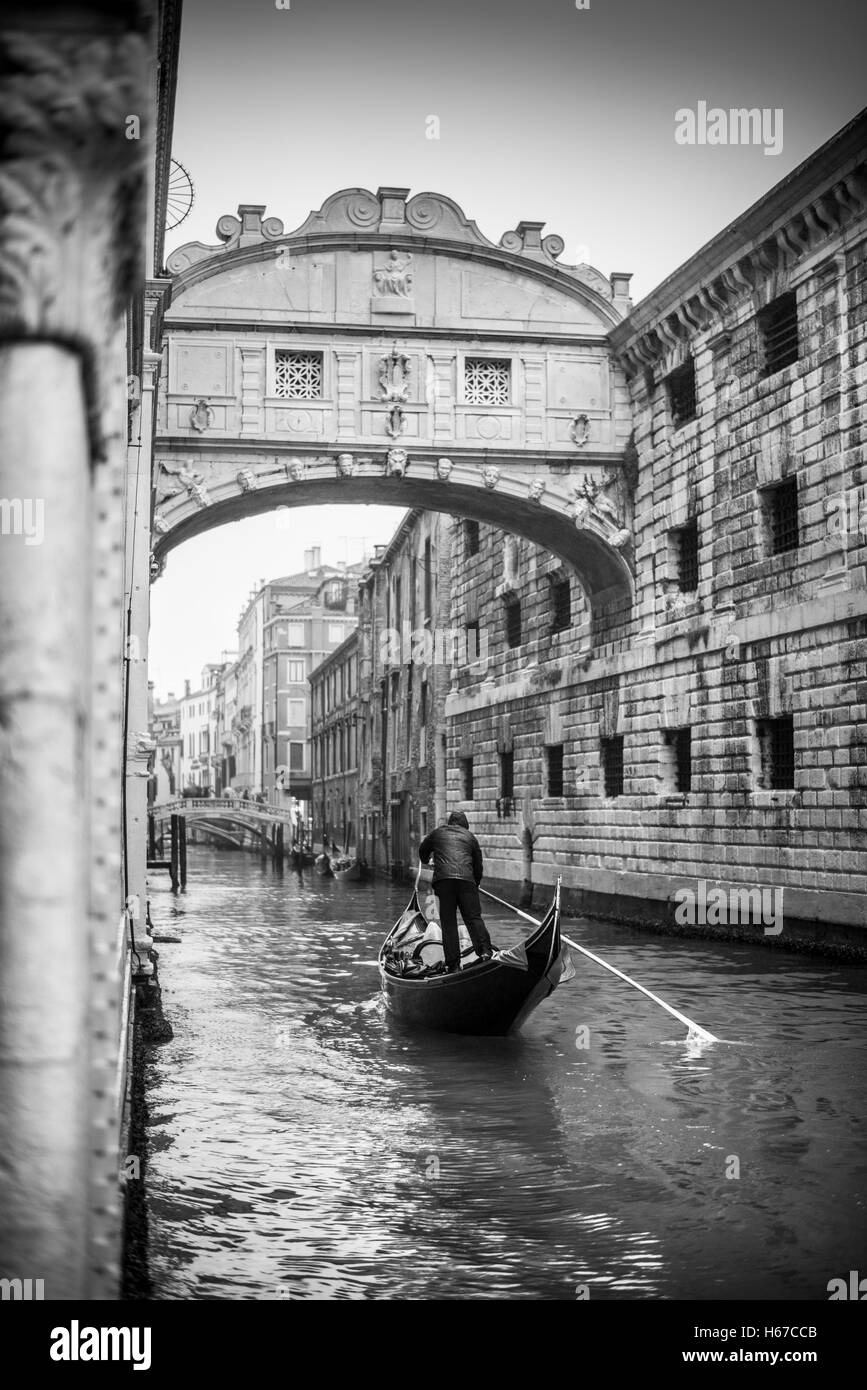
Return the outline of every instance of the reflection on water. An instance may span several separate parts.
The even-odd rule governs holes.
[[[182,939],[162,947],[161,980],[175,1040],[157,1051],[149,1068],[151,1275],[160,1299],[574,1299],[585,1285],[591,1298],[827,1298],[827,1281],[863,1264],[865,1157],[862,1134],[867,974],[760,948],[647,938],[599,923],[569,923],[569,933],[728,1041],[710,1048],[687,1046],[685,1029],[629,987],[576,954],[577,977],[542,1006],[517,1039],[471,1039],[406,1031],[382,1012],[375,959],[381,936],[405,904],[406,888],[276,875],[244,856],[192,849],[188,893],[179,899],[158,888],[153,895],[156,927]],[[521,928],[505,914],[488,918],[498,945],[519,939]]]

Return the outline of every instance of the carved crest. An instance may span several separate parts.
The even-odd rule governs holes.
[[[590,438],[590,422],[587,414],[579,414],[573,421],[570,428],[570,436],[574,444],[578,447],[582,447],[587,444]]]
[[[199,432],[203,432],[212,425],[214,418],[214,412],[207,399],[198,399],[190,413],[189,420],[190,426]]]
[[[391,354],[380,359],[380,370],[379,379],[382,391],[382,399],[387,402],[404,402],[408,400],[411,363],[409,358],[394,348]]]

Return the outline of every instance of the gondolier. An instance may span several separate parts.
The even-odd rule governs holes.
[[[433,856],[433,888],[439,903],[444,955],[443,969],[446,974],[459,970],[461,957],[457,919],[458,908],[469,933],[478,959],[483,962],[492,959],[493,947],[481,912],[478,890],[483,874],[482,852],[476,837],[470,832],[467,817],[462,811],[452,812],[446,825],[438,827],[422,841],[419,847],[419,860],[426,865]]]

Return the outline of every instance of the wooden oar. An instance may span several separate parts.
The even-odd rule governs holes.
[[[561,938],[568,945],[591,959],[601,966],[637,989],[688,1027],[688,1041],[691,1036],[696,1036],[707,1042],[719,1042],[719,1039],[620,970],[566,936],[561,931]],[[520,909],[482,888],[478,890],[492,900],[514,912],[536,926],[542,925],[539,921]]]

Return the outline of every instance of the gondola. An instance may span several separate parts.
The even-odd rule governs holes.
[[[326,877],[332,876],[331,861],[327,853],[323,852],[315,857],[314,862],[314,871],[321,876]]]
[[[432,1030],[486,1036],[501,1036],[517,1031],[529,1015],[561,982],[574,974],[568,949],[562,946],[560,932],[560,883],[558,879],[554,899],[540,925],[518,946],[496,952],[492,959],[480,963],[472,950],[464,953],[461,970],[450,974],[437,974],[435,956],[443,952],[424,942],[430,925],[419,905],[417,886],[407,908],[382,945],[379,958],[382,988],[387,1008],[398,1020]]]
[[[347,856],[331,859],[331,869],[335,879],[344,882],[355,882],[362,881],[366,876],[365,867],[362,861],[354,857]]]

